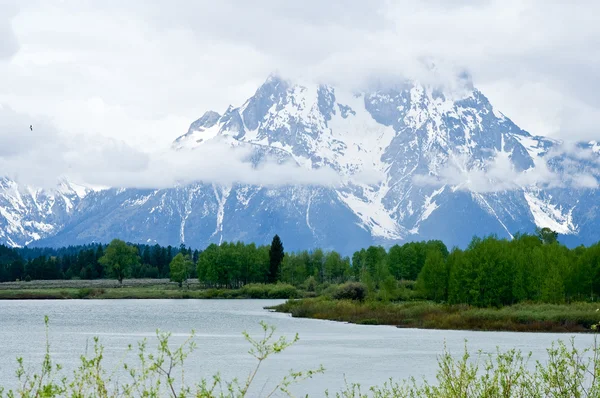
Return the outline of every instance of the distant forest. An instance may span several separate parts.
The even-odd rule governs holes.
[[[107,268],[98,261],[104,256],[107,244],[89,244],[55,249],[51,248],[10,248],[0,244],[0,282],[20,280],[94,279],[114,278]],[[139,258],[136,265],[127,270],[126,278],[169,278],[169,265],[173,258],[179,253],[189,257],[196,263],[200,251],[187,248],[183,245],[179,247],[164,247],[157,245],[129,244],[135,248]]]
[[[276,250],[270,245],[259,246],[240,242],[226,242],[219,245],[213,244],[201,251],[185,247],[167,247],[123,243],[116,240],[109,245],[97,244],[56,249],[44,248],[11,248],[0,245],[0,282],[38,279],[169,278],[180,282],[197,278],[204,287],[227,288],[238,288],[251,283],[285,283],[306,288],[311,285],[338,284],[350,281],[361,282],[369,292],[387,292],[391,298],[400,285],[409,286],[419,292],[420,296],[434,301],[487,307],[513,304],[524,301],[556,303],[596,299],[600,294],[600,243],[589,247],[579,246],[571,250],[557,241],[557,234],[548,229],[541,229],[535,234],[518,234],[512,240],[500,239],[494,236],[473,239],[466,249],[449,249],[440,241],[412,242],[393,246],[387,250],[379,245],[356,251],[352,257],[345,257],[334,251],[315,250],[284,253],[282,242],[278,241]]]

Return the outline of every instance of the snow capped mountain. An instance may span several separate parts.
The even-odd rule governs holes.
[[[482,212],[487,225],[470,228],[469,235],[494,232],[507,237],[518,231],[530,231],[535,226],[548,226],[564,234],[576,234],[578,230],[572,215],[575,204],[557,202],[535,183],[524,178],[523,184],[513,186],[514,181],[495,182],[493,173],[486,175],[491,163],[499,158],[504,159],[508,171],[525,175],[532,173],[551,149],[559,146],[558,142],[542,137],[531,136],[494,108],[480,91],[471,89],[452,97],[436,89],[417,84],[365,93],[344,93],[327,86],[309,86],[293,85],[271,76],[255,95],[238,108],[229,108],[222,117],[214,112],[208,112],[191,126],[190,131],[173,143],[176,149],[195,148],[212,139],[223,136],[244,144],[282,149],[303,167],[331,167],[343,176],[358,176],[365,171],[382,177],[377,183],[361,183],[354,179],[335,191],[337,196],[360,220],[360,225],[376,238],[391,240],[406,239],[419,233],[423,225],[427,236],[434,235],[448,241],[455,241],[456,234],[436,234],[432,229],[439,228],[455,217],[434,217],[456,200],[474,205],[468,212]],[[448,173],[449,162],[457,174],[447,180],[436,178]],[[414,183],[426,179],[438,180],[438,186]],[[459,225],[470,222],[468,218],[454,221]],[[479,177],[479,181],[469,181],[469,175]],[[562,162],[555,160],[555,168],[559,169]]]
[[[12,246],[23,246],[43,238],[56,234],[68,221],[75,208],[90,190],[82,186],[65,181],[61,181],[55,189],[48,191],[42,190],[27,186],[20,186],[15,182],[6,178],[0,178],[0,242]]]
[[[47,231],[30,229],[22,233],[25,214],[31,214],[31,220],[43,217],[15,199],[0,202],[0,225],[9,209],[28,209],[4,222],[12,229],[0,236],[0,241],[20,246],[41,238],[37,244],[58,245],[105,241],[118,237],[135,242],[153,242],[176,245],[182,242],[197,247],[225,240],[268,242],[274,233],[280,233],[289,250],[321,246],[347,252],[374,242],[384,244],[406,240],[437,238],[451,245],[465,245],[473,235],[496,234],[506,238],[517,232],[531,232],[536,226],[549,227],[565,235],[572,244],[600,241],[597,178],[600,174],[600,143],[583,143],[565,152],[559,142],[527,133],[494,108],[482,93],[466,84],[467,89],[453,93],[414,82],[355,94],[324,85],[300,85],[272,76],[240,107],[231,106],[222,114],[210,110],[192,124],[187,132],[172,143],[173,151],[193,151],[210,142],[225,142],[229,145],[249,148],[253,154],[249,161],[258,166],[268,158],[291,162],[306,170],[330,168],[340,176],[340,184],[329,186],[288,184],[283,186],[233,184],[228,186],[205,183],[160,190],[114,189],[72,196],[66,195],[52,196],[54,203],[64,203],[62,217],[45,219]],[[7,181],[0,192],[0,201],[9,190]]]

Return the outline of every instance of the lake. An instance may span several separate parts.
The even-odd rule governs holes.
[[[553,341],[570,339],[570,335],[541,333],[483,332],[404,329],[387,326],[354,325],[327,321],[293,318],[286,314],[274,313],[264,310],[265,306],[280,304],[281,300],[30,300],[27,301],[0,301],[0,385],[15,388],[16,357],[22,356],[29,368],[39,369],[45,348],[44,314],[49,316],[51,352],[55,361],[62,364],[69,373],[78,365],[80,355],[90,346],[93,336],[98,336],[105,347],[108,370],[117,365],[128,345],[147,337],[152,348],[156,329],[173,332],[173,345],[183,343],[192,329],[196,330],[198,348],[186,362],[186,381],[211,376],[218,371],[226,378],[246,378],[256,361],[247,354],[249,346],[240,333],[245,330],[256,337],[260,332],[259,320],[277,326],[277,333],[291,337],[298,332],[301,341],[283,353],[272,357],[262,367],[255,385],[261,390],[264,386],[273,386],[289,369],[304,370],[324,366],[327,372],[296,387],[294,391],[322,397],[325,389],[336,391],[343,387],[345,378],[350,382],[358,382],[366,386],[381,384],[389,378],[401,379],[412,376],[434,380],[438,357],[445,343],[452,354],[461,355],[466,339],[470,351],[495,352],[497,345],[502,350],[514,348],[533,353],[533,359],[545,359],[545,350]],[[576,346],[588,347],[593,339],[593,335],[575,335]],[[128,362],[135,363],[134,354],[128,354]]]

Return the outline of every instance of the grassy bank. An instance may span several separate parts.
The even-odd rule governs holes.
[[[121,287],[115,280],[103,280],[85,281],[81,280],[69,281],[47,281],[15,282],[0,284],[0,300],[31,299],[218,299],[242,299],[246,298],[261,299],[284,299],[304,297],[306,293],[290,285],[284,284],[265,285],[261,284],[250,284],[238,289],[205,289],[196,281],[180,288],[177,284],[166,280],[147,279],[145,280],[125,280]]]
[[[362,302],[346,300],[334,300],[323,298],[311,298],[299,300],[291,300],[281,305],[271,308],[279,312],[289,313],[294,317],[334,320],[359,324],[390,325],[402,327],[438,329],[537,332],[589,332],[591,325],[600,322],[600,312],[596,311],[599,305],[591,303],[577,303],[560,305],[524,303],[500,308],[478,308],[466,306],[452,306],[423,301],[394,303],[374,302]]]

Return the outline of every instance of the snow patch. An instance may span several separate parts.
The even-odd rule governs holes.
[[[551,203],[550,200],[544,200],[536,196],[530,192],[525,192],[524,195],[534,219],[535,224],[541,228],[549,228],[561,234],[573,234],[577,233],[577,227],[573,222],[572,215],[573,207],[565,213],[562,207]]]
[[[486,212],[491,215],[494,216],[510,237],[512,240],[514,237],[506,226],[497,214],[493,207],[489,204],[482,194],[471,192],[472,198],[479,203]]]
[[[338,197],[360,218],[362,227],[371,232],[372,236],[396,240],[402,239],[404,235],[402,229],[392,217],[390,213],[385,207],[382,202],[384,196],[381,191],[375,191],[363,186],[363,192],[364,198],[359,197],[349,192],[343,191],[338,191]]]
[[[141,206],[148,202],[148,200],[154,195],[152,194],[148,194],[150,195],[145,195],[135,199],[129,199],[123,202],[121,206],[123,207],[128,206],[133,206],[131,207],[137,206]]]
[[[432,195],[426,197],[424,201],[422,214],[417,224],[417,225],[426,220],[439,206],[433,199],[444,191],[445,187],[446,186],[442,186],[441,188],[433,192]]]
[[[519,142],[527,151],[531,157],[535,159],[540,157],[546,150],[542,145],[540,140],[530,136],[521,135],[517,134],[513,134],[512,137],[516,138]]]
[[[216,224],[216,228],[211,237],[221,234],[219,244],[222,244],[223,234],[222,236],[223,228],[223,223],[225,212],[225,205],[231,191],[231,187],[218,187],[213,183],[213,191],[218,203],[217,217]]]

